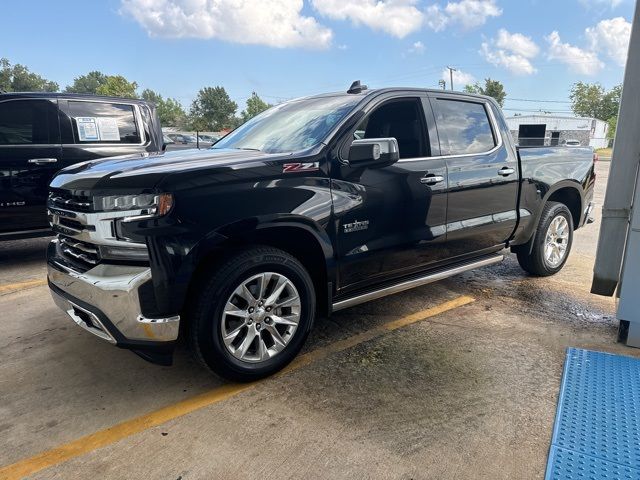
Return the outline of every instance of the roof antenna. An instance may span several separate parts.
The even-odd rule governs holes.
[[[358,94],[367,89],[368,87],[365,85],[361,85],[360,80],[355,80],[351,85],[347,92],[349,94]]]

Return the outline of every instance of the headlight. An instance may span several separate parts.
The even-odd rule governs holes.
[[[94,205],[97,210],[104,211],[133,210],[151,207],[155,205],[156,195],[152,194],[144,194],[142,195],[103,196],[94,197]]]
[[[99,211],[109,212],[130,211],[136,211],[135,215],[123,217],[122,221],[127,222],[154,218],[166,215],[172,209],[174,201],[173,195],[169,193],[163,193],[159,194],[122,195],[106,196],[98,196],[94,197],[94,208]]]

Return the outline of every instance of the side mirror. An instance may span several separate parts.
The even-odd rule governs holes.
[[[348,161],[350,165],[354,166],[382,167],[391,165],[399,160],[399,148],[396,138],[371,138],[367,139],[354,140],[351,145],[349,150]]]

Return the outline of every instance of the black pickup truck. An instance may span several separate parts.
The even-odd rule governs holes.
[[[163,149],[161,127],[153,104],[139,100],[79,94],[44,93],[14,93],[0,94],[0,240],[30,237],[51,234],[47,218],[46,205],[50,181],[58,170],[83,161],[119,155],[156,153]]]
[[[244,124],[207,150],[171,152],[151,158],[129,157],[88,162],[62,170],[52,181],[48,209],[57,236],[48,249],[48,280],[55,302],[82,327],[115,345],[130,349],[153,362],[169,364],[177,337],[187,337],[199,361],[218,373],[235,380],[252,380],[280,370],[301,350],[315,317],[502,260],[506,247],[516,253],[522,267],[533,275],[551,275],[562,269],[571,248],[573,231],[589,221],[595,176],[593,151],[588,148],[516,148],[497,104],[488,97],[419,89],[367,89],[356,84],[347,92],[314,96],[279,104]]]

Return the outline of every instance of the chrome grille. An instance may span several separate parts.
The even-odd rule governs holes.
[[[79,262],[84,266],[97,265],[100,261],[100,255],[98,247],[88,243],[82,242],[66,237],[59,235],[59,241],[60,249],[63,255],[75,262]]]
[[[52,190],[49,196],[49,206],[75,211],[90,212],[93,210],[93,205],[92,198],[84,195],[72,195],[70,192],[62,190]]]

